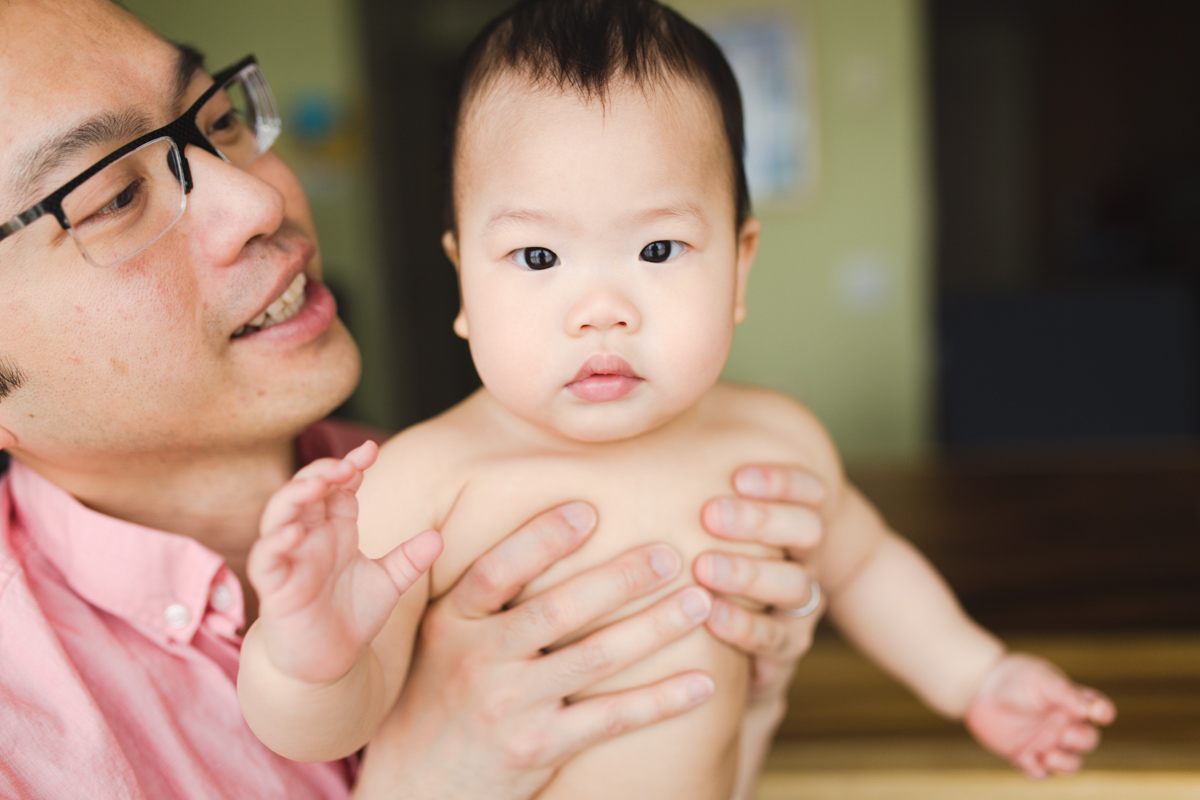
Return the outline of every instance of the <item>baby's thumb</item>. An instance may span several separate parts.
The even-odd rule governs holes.
[[[443,540],[436,530],[428,530],[399,545],[376,562],[383,567],[391,578],[399,593],[404,594],[426,572],[442,552]]]

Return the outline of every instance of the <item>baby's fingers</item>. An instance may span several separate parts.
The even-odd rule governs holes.
[[[286,484],[270,498],[264,511],[261,524],[261,532],[264,537],[272,536],[298,520],[304,507],[321,499],[330,484],[318,477],[297,477]]]
[[[1078,772],[1082,767],[1082,759],[1078,754],[1066,752],[1061,750],[1053,750],[1043,755],[1041,760],[1046,772],[1053,774],[1066,775]]]
[[[1076,719],[1089,721],[1095,724],[1106,725],[1112,722],[1115,717],[1115,706],[1106,696],[1096,690],[1074,684],[1064,677],[1055,676],[1056,679],[1046,682],[1043,687],[1045,696]]]
[[[1062,733],[1059,739],[1059,748],[1065,751],[1083,754],[1091,752],[1098,746],[1100,739],[1100,733],[1090,724],[1076,723],[1066,728]]]
[[[442,538],[437,531],[427,530],[400,545],[377,561],[385,570],[395,585],[398,592],[403,594],[427,571],[441,553],[443,546]]]
[[[292,565],[290,555],[305,537],[305,530],[299,523],[293,523],[284,526],[271,535],[258,539],[251,549],[247,564],[247,578],[260,596],[265,596],[278,590],[286,581],[290,574]]]

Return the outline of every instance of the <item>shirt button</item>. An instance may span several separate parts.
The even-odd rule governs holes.
[[[166,609],[164,613],[168,626],[174,629],[181,629],[187,626],[190,619],[190,615],[187,608],[183,605],[178,603],[170,604]]]
[[[219,584],[213,588],[211,594],[210,601],[213,608],[220,612],[228,611],[233,601],[233,595],[229,587],[223,584]]]

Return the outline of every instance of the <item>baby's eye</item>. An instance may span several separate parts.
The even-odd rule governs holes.
[[[515,251],[513,258],[517,264],[531,270],[543,270],[556,266],[560,263],[557,254],[547,248],[537,247],[527,247]]]
[[[650,243],[641,251],[640,259],[652,263],[664,263],[672,260],[682,254],[687,249],[685,244],[675,240],[664,240]]]

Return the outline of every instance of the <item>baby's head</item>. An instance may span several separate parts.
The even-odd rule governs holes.
[[[734,326],[744,318],[745,285],[758,241],[758,223],[750,217],[744,169],[741,101],[734,76],[716,44],[681,16],[651,0],[526,0],[493,22],[468,50],[451,125],[451,198],[444,244],[461,277],[462,307],[454,329],[468,341],[481,379],[498,401],[523,420],[570,439],[592,442],[624,439],[654,429],[692,406],[716,382],[729,352]]]

